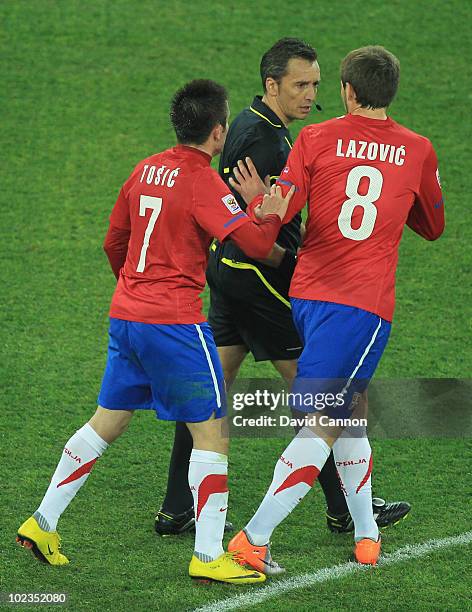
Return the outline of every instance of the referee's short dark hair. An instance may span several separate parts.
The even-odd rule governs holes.
[[[261,60],[260,71],[264,93],[266,90],[266,79],[270,77],[279,83],[283,77],[287,72],[287,66],[290,59],[294,58],[298,58],[313,62],[317,59],[317,51],[307,43],[297,38],[282,38],[275,43],[269,50],[265,52]]]
[[[228,116],[228,98],[226,90],[223,86],[211,80],[203,79],[197,79],[188,83],[176,92],[172,99],[170,111],[170,118],[177,137],[177,141],[181,144],[203,144],[208,138],[212,130],[219,124],[226,128]]]
[[[341,62],[341,80],[344,86],[349,82],[353,88],[358,102],[362,107],[374,109],[388,107],[395,97],[398,87],[400,75],[400,64],[396,56],[381,46],[367,46],[351,51]]]

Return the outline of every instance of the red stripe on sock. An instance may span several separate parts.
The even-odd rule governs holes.
[[[200,484],[198,490],[198,501],[196,519],[198,521],[200,514],[208,500],[210,495],[216,493],[224,493],[228,491],[227,482],[227,474],[210,474],[205,477]]]
[[[92,460],[86,463],[80,467],[71,474],[65,479],[57,485],[57,488],[64,485],[69,483],[78,479],[84,475],[90,472],[98,457],[97,457]]]
[[[371,474],[373,465],[373,457],[371,452],[369,463],[367,471],[364,477],[359,485],[356,490],[356,495],[366,483],[368,480]]]
[[[314,483],[319,474],[320,470],[314,466],[307,466],[299,468],[290,474],[274,493],[274,495],[286,489],[294,486],[299,483],[304,482],[311,487]]]

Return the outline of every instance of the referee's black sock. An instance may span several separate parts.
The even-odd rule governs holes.
[[[318,479],[326,499],[329,514],[336,516],[340,516],[347,513],[348,509],[344,495],[342,491],[334,460],[332,451],[319,474]]]
[[[174,514],[180,514],[186,511],[193,506],[193,497],[188,484],[188,476],[189,462],[193,446],[192,436],[184,422],[176,422],[174,442],[170,461],[168,478],[166,495],[162,507],[162,511]]]

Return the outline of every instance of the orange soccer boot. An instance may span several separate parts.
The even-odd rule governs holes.
[[[245,530],[240,530],[231,540],[228,545],[228,551],[235,554],[241,564],[246,564],[267,575],[275,575],[283,573],[286,570],[271,558],[270,547],[269,543],[262,546],[258,546],[252,543],[248,535]]]
[[[370,539],[366,538],[360,540],[355,543],[354,555],[357,561],[362,564],[371,565],[376,565],[380,554],[381,548],[381,538],[379,534],[379,538],[376,542]]]

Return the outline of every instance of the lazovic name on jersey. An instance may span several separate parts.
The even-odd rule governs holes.
[[[377,160],[395,164],[401,166],[405,163],[406,150],[405,146],[396,147],[395,145],[373,142],[349,140],[347,147],[342,139],[337,139],[337,145],[336,156],[339,157],[353,158],[373,161]]]

